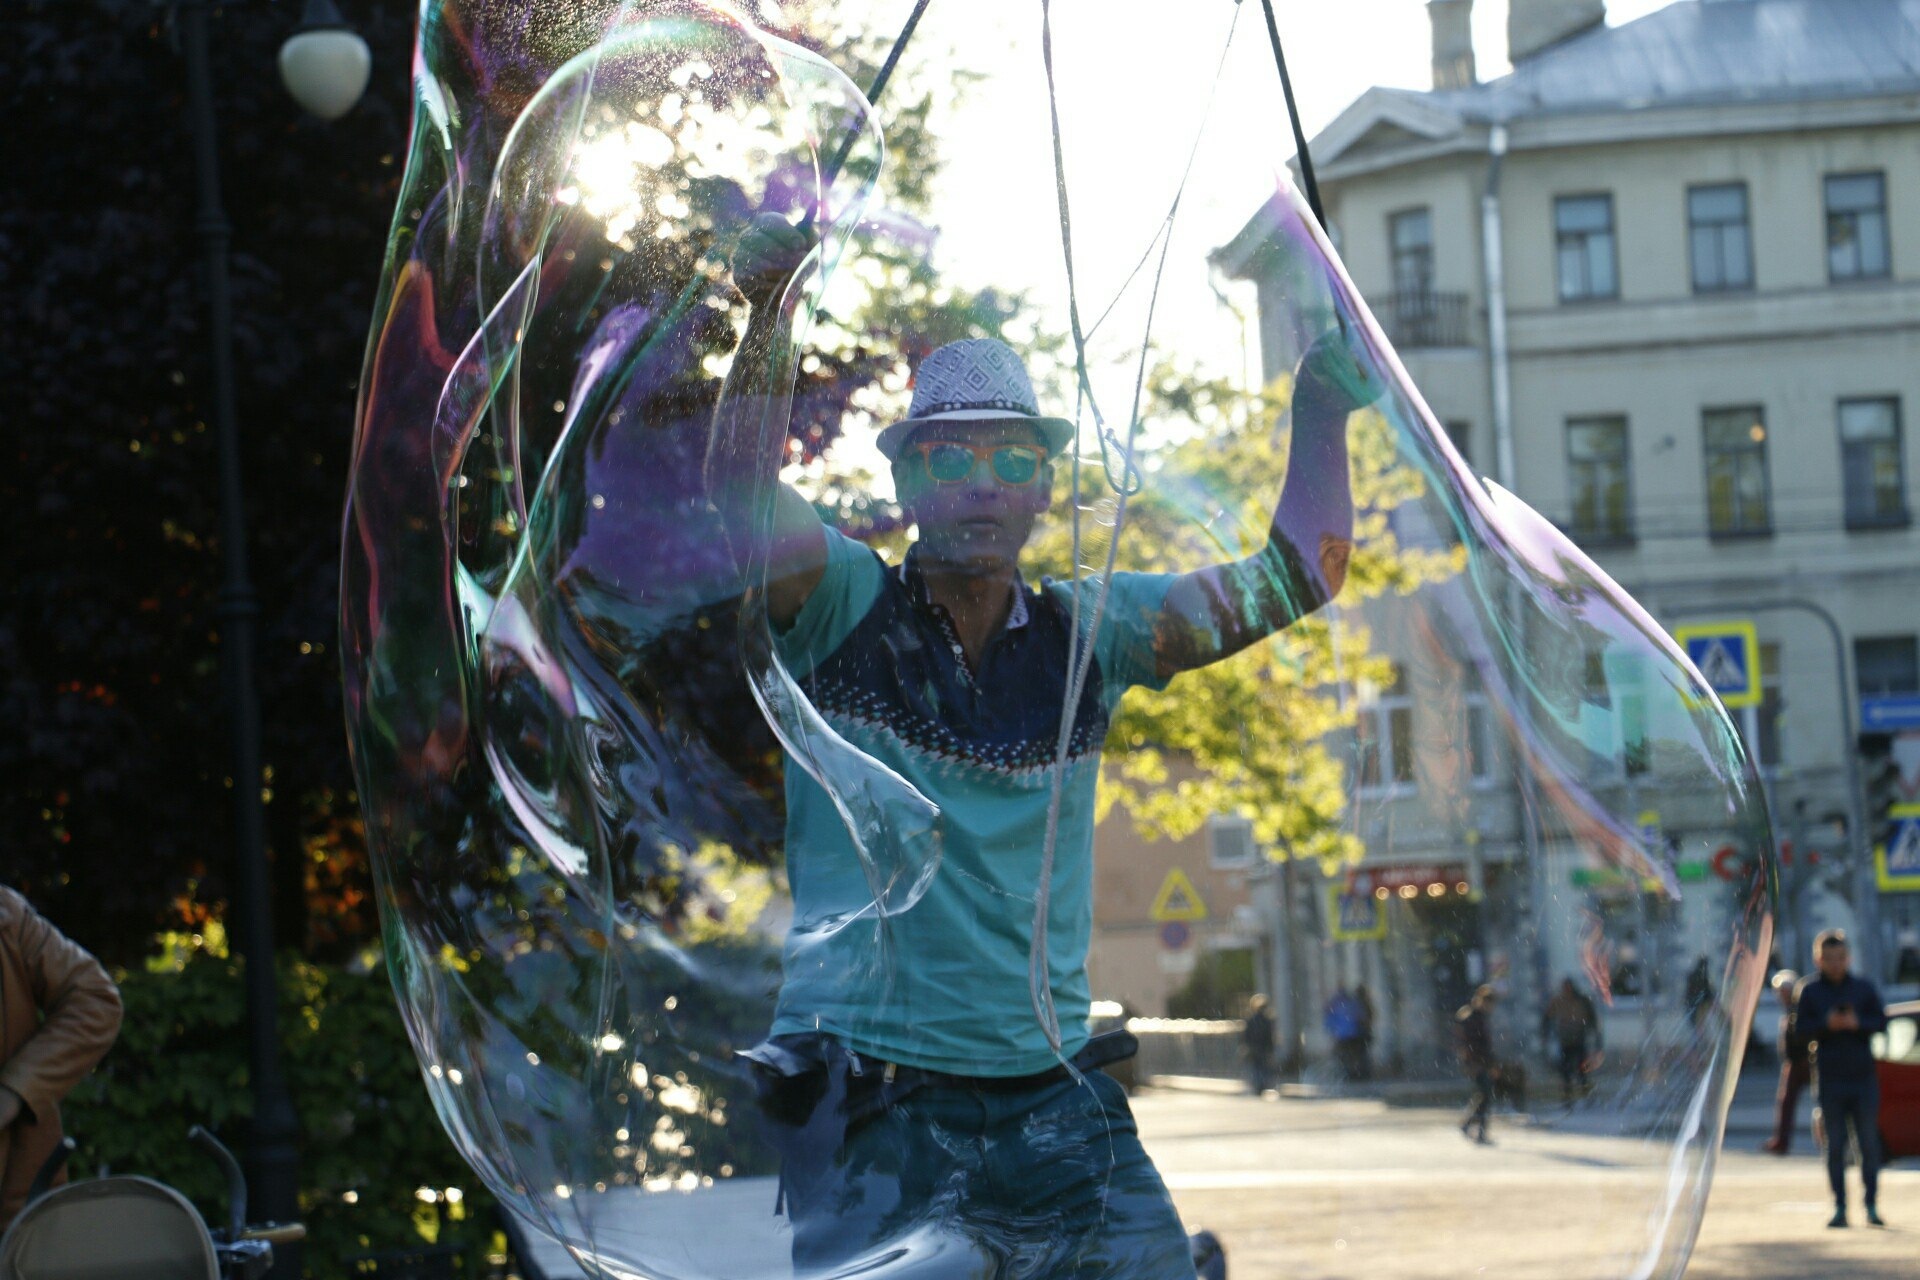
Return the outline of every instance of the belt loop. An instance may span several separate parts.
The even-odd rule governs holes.
[[[886,1062],[883,1077],[884,1083],[891,1084],[895,1079],[898,1068],[898,1064],[891,1062]]]

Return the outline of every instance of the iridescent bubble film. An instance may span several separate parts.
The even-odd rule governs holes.
[[[1566,1275],[1679,1276],[1696,1232],[1771,937],[1772,846],[1754,769],[1726,713],[1662,629],[1547,521],[1469,467],[1439,427],[1287,175],[1277,82],[1257,115],[1220,85],[1269,51],[1257,15],[1198,9],[1173,33],[1120,27],[1092,3],[929,7],[883,93],[867,93],[914,4],[735,8],[692,1],[424,0],[414,69],[414,131],[369,351],[344,537],[342,623],[351,738],[375,859],[390,964],[426,1081],[451,1138],[506,1206],[593,1275],[649,1280],[797,1276],[1161,1277],[1190,1273],[1187,1232],[1214,1226],[1231,1254],[1261,1233],[1419,1253],[1435,1275],[1515,1274],[1514,1237]],[[1321,1059],[1323,1031],[1461,1099],[1540,1026],[1605,1024],[1565,1108],[1430,1181],[1375,1167],[1347,1102],[1252,1102],[1323,1107],[1295,1157],[1232,1168],[1160,1120],[1137,1127],[1120,1080],[1191,1071],[1204,1038],[1239,1044],[1239,1025],[1130,1018],[1143,990],[1179,1003],[1239,963]],[[1396,1221],[1451,1203],[1454,1230],[1393,1238]]]

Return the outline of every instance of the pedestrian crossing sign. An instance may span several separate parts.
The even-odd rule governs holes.
[[[1190,923],[1205,920],[1208,914],[1204,901],[1188,875],[1178,866],[1169,870],[1153,902],[1150,913],[1152,921],[1162,923],[1177,922]]]
[[[1886,843],[1875,848],[1875,858],[1878,884],[1882,891],[1920,891],[1920,803],[1895,804],[1890,811],[1892,824]]]
[[[1327,917],[1332,927],[1332,936],[1339,941],[1379,940],[1385,936],[1387,924],[1384,901],[1364,887],[1350,887],[1338,881],[1326,885],[1327,899]]]
[[[1762,699],[1759,647],[1755,624],[1750,621],[1723,621],[1678,627],[1673,634],[1709,687],[1725,707],[1732,709],[1759,705]]]

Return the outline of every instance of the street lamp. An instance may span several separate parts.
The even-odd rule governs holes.
[[[370,53],[366,42],[344,22],[332,0],[307,0],[300,26],[284,43],[278,55],[279,71],[287,91],[304,110],[323,121],[334,121],[350,111],[364,93],[370,74]]]
[[[233,931],[244,957],[253,1120],[247,1153],[253,1201],[266,1219],[291,1221],[298,1213],[297,1120],[279,1063],[270,897],[265,849],[259,707],[254,675],[255,625],[259,608],[247,566],[246,531],[236,406],[229,259],[231,231],[221,199],[207,19],[214,10],[248,0],[155,0],[174,19],[187,75],[189,124],[196,166],[196,235],[200,242],[208,324],[212,414],[218,450],[223,578],[217,611],[223,674],[229,706],[236,841],[237,927]],[[365,88],[369,58],[364,41],[347,29],[330,0],[309,0],[304,22],[280,53],[281,72],[296,100],[319,116],[334,118],[351,108]],[[274,1267],[277,1275],[299,1275],[298,1257],[287,1257]]]

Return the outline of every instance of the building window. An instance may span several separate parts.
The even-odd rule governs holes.
[[[1567,420],[1567,448],[1571,510],[1570,533],[1582,543],[1618,543],[1632,539],[1627,420],[1619,415]]]
[[[1837,281],[1886,277],[1891,273],[1884,173],[1871,172],[1828,176],[1825,181],[1828,251],[1830,280]]]
[[[1491,707],[1477,665],[1467,667],[1465,700],[1467,740],[1469,755],[1469,776],[1474,784],[1489,785],[1495,780],[1495,753]]]
[[[1753,277],[1747,188],[1744,182],[1693,187],[1688,190],[1689,234],[1693,289],[1700,293],[1752,289]]]
[[[1376,794],[1412,789],[1415,781],[1415,762],[1412,732],[1412,700],[1408,693],[1405,670],[1395,663],[1391,683],[1383,687],[1361,682],[1356,728],[1358,786]]]
[[[1636,662],[1617,660],[1610,663],[1603,651],[1595,650],[1586,654],[1583,720],[1587,721],[1584,737],[1594,754],[1599,778],[1637,777],[1648,772],[1651,764],[1643,677]]]
[[[1841,400],[1838,407],[1838,425],[1842,457],[1846,525],[1851,529],[1904,525],[1908,518],[1905,501],[1899,400],[1889,397]]]
[[[1600,194],[1556,198],[1555,219],[1559,297],[1564,302],[1617,298],[1618,290],[1612,196]]]
[[[1778,768],[1783,762],[1780,731],[1784,704],[1780,685],[1781,661],[1780,644],[1773,642],[1761,642],[1760,650],[1761,701],[1759,705],[1742,708],[1742,724],[1749,749],[1759,766],[1764,769]]]
[[[1433,249],[1430,209],[1424,207],[1392,214],[1389,220],[1392,255],[1393,287],[1398,294],[1428,294],[1433,288]]]
[[[1920,638],[1910,635],[1857,638],[1854,642],[1855,673],[1858,692],[1861,697],[1920,692]]]
[[[1450,442],[1463,461],[1471,466],[1473,461],[1471,447],[1471,425],[1467,422],[1455,420],[1444,423],[1444,429]]]
[[[1767,428],[1759,405],[1705,410],[1703,427],[1709,534],[1716,537],[1756,535],[1770,532],[1769,488],[1766,457]]]

